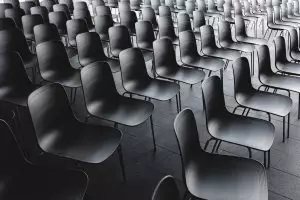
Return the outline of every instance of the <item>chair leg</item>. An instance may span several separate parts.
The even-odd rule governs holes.
[[[120,144],[117,149],[119,157],[119,159],[121,167],[123,179],[123,182],[126,183],[126,179],[127,181],[126,176],[124,162],[123,155],[122,151],[121,144]]]
[[[268,168],[270,168],[270,149],[268,152]]]
[[[249,158],[252,158],[252,153],[251,148],[247,147],[249,154]]]
[[[236,106],[233,111],[232,113],[234,114],[238,108],[241,108],[241,106]]]
[[[211,142],[209,141],[215,140],[217,139],[211,138],[208,140],[207,141],[204,147],[204,151],[206,151],[207,148],[209,143]]]
[[[267,167],[267,162],[266,164],[267,161],[266,160],[267,152],[264,151],[264,165],[266,169]]]
[[[216,149],[216,153],[218,153],[220,146],[222,142],[221,139],[218,144]]]
[[[287,138],[291,137],[290,136],[290,113],[288,114],[288,118],[287,131]]]
[[[283,136],[282,137],[284,143],[285,141],[285,117],[283,117]]]
[[[300,92],[298,95],[298,119],[300,119]]]
[[[177,113],[181,112],[180,111],[178,97],[178,95],[174,96],[176,97],[176,103],[177,109]]]
[[[218,140],[216,140],[212,150],[211,153],[214,153],[216,149],[218,142]]]
[[[153,119],[151,114],[150,119],[151,131],[152,135],[154,150],[155,152],[156,150],[156,143],[154,131],[153,124]]]

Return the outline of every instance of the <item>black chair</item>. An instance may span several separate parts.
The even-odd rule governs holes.
[[[76,10],[76,9],[73,11],[74,19],[83,19],[85,20],[88,27],[88,29],[92,31],[94,29],[94,25],[90,14],[89,11],[89,10],[84,9],[80,9]]]
[[[194,33],[200,33],[200,32],[200,27],[206,24],[205,16],[203,11],[199,10],[195,10],[197,11],[193,11],[193,29]],[[198,39],[196,36],[196,39],[200,40],[200,34],[199,35]]]
[[[120,1],[118,4],[118,8],[119,14],[124,11],[131,11],[130,4],[129,2],[125,1]]]
[[[22,30],[23,29],[22,22],[21,17],[22,19],[23,13],[19,11],[21,10],[17,8],[13,8],[11,9],[6,9],[5,12],[5,16],[6,18],[10,18],[13,19],[16,25],[16,27]]]
[[[37,14],[42,16],[44,23],[49,23],[48,11],[46,7],[40,6],[34,6],[36,7],[32,7],[30,10],[32,15]]]
[[[34,2],[32,1],[23,1],[25,2],[20,2],[20,8],[24,10],[25,14],[26,15],[27,15],[31,14],[30,10],[32,6],[33,7],[36,6]]]
[[[180,13],[177,15],[178,25],[178,32],[188,31],[192,31],[192,26],[191,24],[189,15],[186,13]],[[200,34],[196,32],[197,33],[193,33],[196,35],[197,34]]]
[[[92,6],[94,15],[96,15],[96,7],[99,6],[105,6],[105,2],[102,0],[93,0],[92,2]]]
[[[55,2],[52,0],[43,0],[40,4],[40,5],[45,7],[48,11],[49,13],[52,12],[53,12],[53,5],[55,5]]]
[[[179,190],[178,189],[175,180],[172,176],[168,175],[169,176],[166,176],[162,179],[159,182],[153,192],[151,200],[180,200]]]
[[[44,22],[42,16],[37,14],[33,14],[31,15],[26,15],[22,17],[22,21],[24,34],[26,39],[30,41],[35,41],[34,32],[33,30],[35,25],[43,24]]]
[[[109,58],[105,55],[100,38],[98,34],[94,32],[85,32],[87,33],[82,33],[77,35],[76,40],[78,51],[78,55],[80,64],[84,67],[92,63],[99,61],[107,62],[109,65],[113,73],[120,71],[120,64],[118,60],[117,59]]]
[[[5,18],[5,10],[8,9],[13,8],[12,4],[6,3],[0,3],[0,18]]]
[[[152,25],[151,22],[147,21],[137,21],[139,22],[135,23],[136,34],[136,38],[137,46],[142,50],[144,58],[146,62],[152,59],[153,57],[153,43],[155,40],[155,38]]]
[[[49,84],[38,89],[29,96],[28,101],[28,105],[39,146],[44,152],[55,155],[60,157],[74,160],[75,162],[95,164],[101,163],[111,156],[117,149],[120,161],[124,180],[125,181],[125,175],[122,152],[120,142],[121,144],[122,133],[118,130],[111,127],[106,127],[98,125],[93,125],[80,122],[75,117],[69,104],[67,96],[62,86],[58,84]],[[48,139],[52,137],[52,141]]]
[[[243,113],[246,112],[245,115],[247,116],[250,110],[259,111],[267,113],[270,122],[271,120],[271,114],[278,116],[283,118],[283,143],[285,140],[285,120],[287,116],[288,122],[287,136],[289,137],[289,131],[290,113],[293,103],[291,98],[281,95],[257,90],[252,86],[251,81],[250,72],[248,67],[249,65],[248,60],[244,57],[243,57],[236,60],[233,64],[234,86],[234,95],[235,99],[238,104],[238,106],[234,109],[233,114],[237,108],[244,108]]]
[[[87,32],[89,31],[86,23],[85,20],[81,19],[71,19],[73,20],[68,20],[66,23],[68,38],[68,42],[71,47],[76,48],[77,48],[76,40],[76,36],[81,33]]]
[[[127,27],[129,31],[130,35],[134,35],[136,34],[135,23],[138,21],[136,15],[134,11],[120,11],[120,24]]]
[[[220,59],[216,59],[200,56],[197,49],[197,46],[195,37],[192,31],[185,31],[179,33],[179,38],[180,58],[183,64],[191,67],[204,69],[209,71],[208,77],[209,75],[210,77],[211,72],[216,72],[220,71],[220,75],[222,78],[223,74],[223,68],[225,68],[225,62]]]
[[[63,4],[67,5],[68,8],[71,14],[73,13],[74,7],[73,0],[59,0],[59,4]]]
[[[12,19],[8,18],[0,18],[0,30],[3,30],[12,28],[16,28],[16,25]]]
[[[110,49],[110,51],[111,55],[115,58],[119,58],[119,55],[121,51],[132,47],[131,39],[127,27],[123,26],[119,25],[121,26],[116,26],[109,28]]]
[[[60,11],[56,12],[53,12],[49,13],[49,22],[55,25],[56,25],[57,28],[59,33],[61,36],[66,38],[67,41],[66,33],[67,35],[66,21],[67,23],[67,17],[65,13],[66,12]]]
[[[181,82],[192,85],[197,83],[202,82],[206,74],[202,71],[178,65],[176,58],[175,52],[171,41],[170,40],[166,38],[162,38],[162,39],[157,40],[153,43],[154,49],[154,64],[156,75],[163,78],[171,80],[177,82]]]
[[[162,37],[166,37],[172,40],[172,43],[175,45],[179,45],[179,41],[178,38],[175,33],[172,18],[170,17],[160,17],[158,20],[159,33],[159,37],[162,38]]]
[[[209,25],[205,25],[200,28],[201,41],[201,50],[204,54],[204,55],[218,58],[225,59],[227,60],[226,64],[228,64],[228,61],[232,61],[240,57],[241,55],[240,51],[235,50],[231,49],[220,48],[216,46],[214,31],[213,27]]]
[[[273,143],[275,135],[274,136],[275,128],[273,124],[265,120],[242,116],[231,113],[226,109],[224,97],[223,92],[223,86],[221,80],[216,76],[212,76],[205,80],[202,84],[202,91],[203,101],[206,118],[207,129],[212,138],[206,142],[205,149],[211,140],[214,140],[222,142],[227,142],[246,147],[249,151],[249,157],[252,157],[251,149],[255,149],[264,152],[264,163],[265,167],[270,167],[270,149]]]
[[[142,19],[143,21],[147,21],[151,22],[152,26],[154,31],[158,32],[158,25],[156,17],[154,10],[150,7],[145,7],[143,8],[142,9]]]
[[[161,7],[160,5],[158,9],[159,17],[172,17],[172,14],[170,8],[167,6],[165,6],[161,5]]]
[[[96,9],[96,16],[106,15],[110,15],[112,18],[113,20],[114,18],[114,22],[118,22],[119,18],[118,14],[112,14],[112,13],[109,6],[97,6]]]
[[[9,125],[4,120],[0,120],[1,139],[0,140],[0,150],[1,172],[0,179],[3,188],[0,193],[1,199],[4,200],[18,199],[21,197],[27,199],[36,200],[40,199],[49,200],[56,200],[60,199],[71,200],[83,200],[88,186],[88,177],[84,172],[80,171],[52,168],[45,166],[40,166],[31,164],[24,155]]]
[[[85,102],[88,113],[86,120],[92,117],[107,120],[113,122],[116,128],[119,124],[129,126],[136,126],[144,122],[149,118],[150,118],[152,136],[153,138],[154,152],[156,149],[155,137],[154,133],[152,115],[154,107],[152,103],[146,101],[125,97],[119,94],[116,88],[112,74],[110,69],[107,63],[103,62],[96,62],[84,67],[81,71],[81,77]]]
[[[94,17],[95,25],[95,29],[96,33],[98,33],[102,41],[106,43],[109,43],[109,36],[108,32],[109,28],[114,26],[114,22],[111,15],[98,15]]]
[[[58,31],[56,26],[53,24],[39,24],[41,25],[37,25],[34,27],[34,31],[35,41],[36,45],[37,45],[44,42],[51,41],[60,41],[61,39]]]
[[[289,45],[290,49],[289,53],[290,59],[291,57],[294,61],[299,62],[300,62],[300,56],[299,43],[298,34],[296,29],[291,29],[290,31],[289,29],[290,39]]]
[[[68,6],[65,4],[56,4],[54,5],[53,6],[53,11],[56,12],[60,12],[60,11],[65,13],[67,17],[67,20],[71,20],[71,16]]]
[[[182,161],[182,170],[183,178],[187,191],[193,198],[206,199],[223,199],[229,200],[236,199],[241,200],[245,199],[252,200],[268,200],[268,190],[267,175],[263,166],[256,161],[249,159],[231,156],[212,154],[206,152],[201,148],[198,130],[194,114],[190,109],[186,109],[176,116],[174,127]],[[218,107],[219,103],[213,106]],[[212,81],[211,77],[208,81]]]
[[[163,101],[172,99],[176,95],[177,110],[180,110],[180,99],[178,100],[177,96],[179,92],[180,87],[175,83],[170,82],[151,78],[148,74],[146,68],[145,62],[141,50],[137,48],[130,48],[122,51],[119,56],[121,68],[122,82],[126,93],[133,94],[154,99]]]
[[[84,1],[78,1],[74,2],[74,10],[81,9],[88,10],[88,7],[86,2]]]
[[[61,41],[48,41],[38,44],[36,47],[37,54],[41,76],[45,81],[54,83],[58,83],[66,87],[71,88],[71,92],[72,94],[70,98],[72,103],[75,101],[77,88],[81,87],[80,74],[80,70],[73,68],[70,63],[68,57],[67,53]]]

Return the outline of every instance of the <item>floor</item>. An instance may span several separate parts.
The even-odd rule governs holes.
[[[184,191],[182,181],[180,156],[173,129],[173,122],[177,113],[176,109],[175,99],[165,102],[151,101],[156,105],[153,116],[155,133],[157,144],[157,151],[153,153],[153,147],[150,129],[150,122],[148,121],[136,127],[118,126],[124,134],[122,144],[127,177],[127,182],[123,183],[119,164],[117,154],[115,154],[105,162],[98,165],[87,165],[82,166],[86,171],[90,178],[88,191],[88,199],[95,200],[105,199],[112,200],[122,199],[127,200],[143,200],[150,199],[153,191],[158,181],[164,176],[169,174],[175,177],[181,192]],[[297,119],[298,97],[296,94],[291,94],[294,102],[291,116],[290,137],[284,144],[282,141],[282,122],[280,118],[272,116],[272,122],[276,127],[276,137],[271,150],[271,168],[267,170],[269,191],[269,199],[272,200],[300,199],[300,120]],[[188,85],[181,84],[182,108],[191,108],[195,114],[199,132],[199,136],[202,147],[209,137],[205,124],[205,117],[202,105],[201,84],[194,85],[192,88]],[[22,130],[16,133],[22,142],[22,146],[29,157],[37,163],[72,167],[74,165],[63,159],[59,159],[50,155],[37,156],[32,156],[32,151],[39,151],[34,144],[34,135],[30,119],[27,112],[23,111],[23,117]],[[233,96],[233,84],[231,67],[230,65],[224,73],[224,92],[227,109],[231,111],[237,105]],[[222,143],[220,154],[248,157],[248,153],[247,149],[230,144]],[[81,121],[85,115],[85,107],[82,96],[81,90],[77,95],[76,103],[73,106],[74,113]],[[121,77],[119,72],[114,74],[118,90],[122,93]],[[263,152],[253,151],[253,159],[263,162]],[[251,111],[250,116],[267,119],[267,115]],[[255,86],[259,85],[256,72],[252,79]],[[92,119],[89,123],[93,123],[104,124],[99,120]],[[147,62],[148,70],[152,62]],[[211,150],[210,146],[207,150]]]

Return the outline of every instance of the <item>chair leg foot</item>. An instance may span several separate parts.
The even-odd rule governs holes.
[[[122,150],[121,145],[119,145],[117,151],[118,151],[119,159],[121,167],[122,177],[123,177],[123,181],[125,184],[127,180],[126,177],[124,162]]]

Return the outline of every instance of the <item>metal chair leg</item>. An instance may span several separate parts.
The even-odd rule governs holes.
[[[218,153],[220,146],[222,142],[221,140],[220,140],[217,146],[216,151]]]
[[[127,181],[126,176],[124,162],[123,155],[122,151],[121,144],[120,144],[117,149],[119,157],[120,164],[121,166],[122,174],[124,183],[126,183],[126,179]]]
[[[212,150],[211,153],[214,153],[216,149],[218,142],[218,140],[216,140]]]
[[[267,164],[266,161],[267,163],[266,158],[267,154],[264,150],[264,164],[265,168],[267,168]]]
[[[291,137],[290,136],[290,113],[288,114],[288,118],[287,131],[287,138]]]
[[[283,117],[283,137],[282,135],[283,139],[283,142],[285,142],[285,117]]]
[[[155,137],[153,123],[153,119],[151,114],[150,119],[151,131],[152,135],[154,150],[155,152],[156,150],[156,142]]]
[[[270,168],[270,149],[268,152],[268,168]]]
[[[217,140],[215,138],[211,138],[208,140],[207,141],[204,147],[204,151],[206,151],[207,148],[210,142],[210,141],[215,140]]]
[[[252,153],[251,148],[247,147],[249,154],[249,158],[252,158]]]

